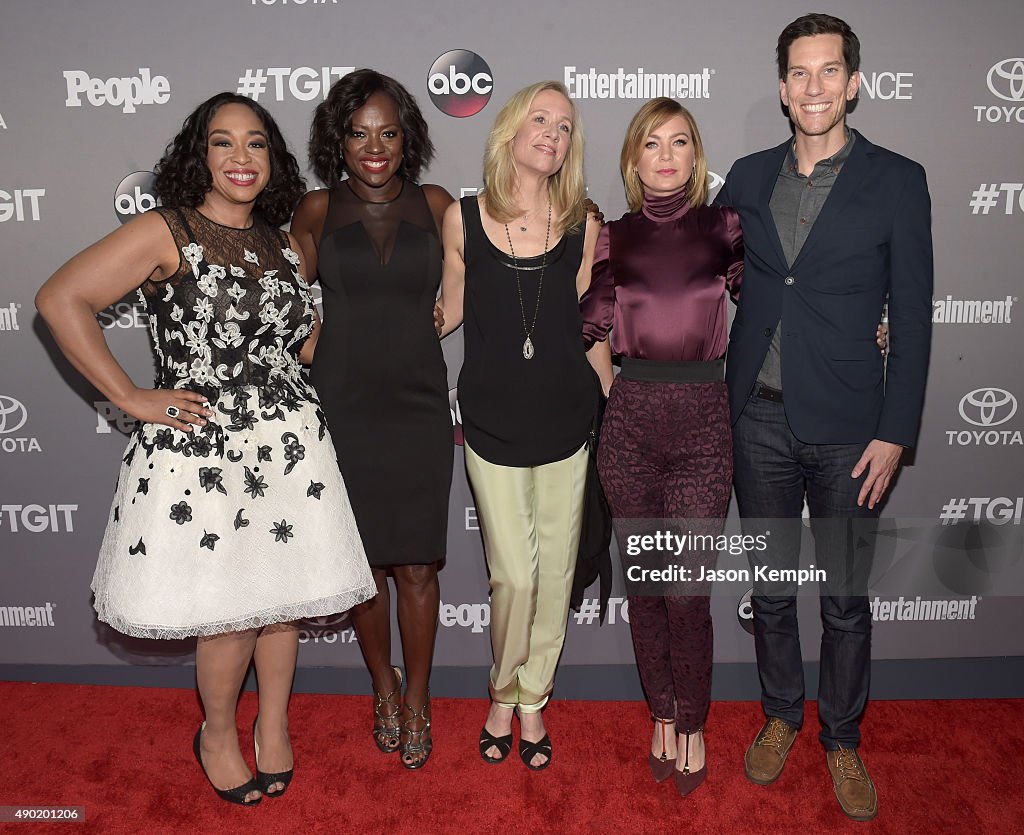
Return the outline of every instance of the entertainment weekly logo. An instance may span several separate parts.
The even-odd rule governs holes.
[[[8,606],[0,605],[0,628],[42,627],[46,628],[55,626],[53,614],[54,604],[50,602],[41,605],[17,606]]]
[[[42,452],[41,447],[37,438],[21,432],[29,418],[28,410],[22,402],[12,397],[5,395],[0,395],[0,452],[5,454],[35,452]]]
[[[265,96],[270,100],[281,102],[289,98],[304,102],[308,102],[318,98],[324,100],[335,81],[355,70],[355,66],[331,66],[313,67],[303,66],[301,67],[284,67],[248,68],[238,77],[236,94],[258,101]]]
[[[21,309],[21,304],[13,302],[5,306],[0,306],[0,332],[20,330],[18,316]]]
[[[980,123],[1005,124],[1015,123],[1024,125],[1024,58],[1005,58],[992,65],[985,76],[986,85],[992,97],[987,104],[973,105],[976,116],[976,121]]]
[[[919,595],[910,600],[902,596],[895,599],[885,600],[876,595],[869,603],[873,621],[889,622],[908,621],[914,622],[933,621],[976,620],[977,607],[982,598],[977,596],[959,599],[922,599]]]
[[[933,300],[933,311],[932,322],[936,324],[972,324],[995,325],[1012,324],[1012,308],[1018,301],[1018,297],[1009,295],[1002,299],[981,300],[977,299],[956,299],[950,294],[943,299]]]
[[[12,220],[19,222],[40,220],[40,198],[44,197],[46,193],[45,189],[38,188],[6,190],[0,188],[0,223]]]
[[[138,69],[139,76],[112,77],[105,79],[91,77],[85,70],[63,70],[67,90],[66,107],[83,107],[83,99],[93,106],[98,107],[108,105],[121,108],[123,113],[130,114],[137,112],[136,107],[146,105],[160,105],[169,103],[171,90],[169,79],[162,75],[153,75],[151,69],[147,67]]]
[[[958,411],[961,419],[971,427],[946,431],[948,446],[1024,446],[1024,440],[1019,429],[999,428],[1010,421],[1018,412],[1018,401],[1012,393],[1001,388],[985,387],[973,390],[963,395],[958,404]]]
[[[710,78],[717,73],[715,69],[705,67],[696,72],[650,72],[639,66],[635,71],[620,67],[613,71],[600,71],[593,66],[579,73],[576,66],[565,66],[563,80],[571,99],[622,99],[645,100],[661,96],[676,99],[711,99]]]

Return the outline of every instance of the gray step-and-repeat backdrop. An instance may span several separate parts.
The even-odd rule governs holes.
[[[781,27],[808,9],[803,1],[680,3],[675,0],[564,4],[400,0],[385,7],[346,0],[4,1],[0,34],[0,324],[0,665],[182,665],[191,663],[191,644],[127,640],[96,621],[88,586],[131,420],[84,382],[60,356],[31,303],[40,283],[76,251],[153,205],[148,173],[188,112],[204,98],[225,88],[251,97],[272,110],[302,163],[311,112],[333,82],[354,67],[371,67],[397,77],[418,97],[439,151],[426,177],[460,197],[479,186],[484,140],[500,104],[518,88],[545,77],[563,80],[579,107],[586,135],[589,190],[610,218],[626,209],[616,161],[626,123],[643,101],[655,95],[675,96],[694,112],[703,133],[715,190],[735,158],[782,141],[790,132],[778,98],[773,45]],[[1020,239],[1024,218],[1024,124],[1024,7],[1018,1],[852,0],[829,10],[849,20],[863,43],[863,84],[850,122],[870,138],[924,164],[933,197],[935,252],[934,347],[920,443],[886,507],[873,600],[876,659],[915,659],[1024,656],[1020,609],[1024,375],[1021,371]],[[475,512],[457,447],[436,664],[477,667],[489,664],[487,581]],[[632,663],[627,614],[618,578],[605,624],[598,624],[594,587],[579,614],[571,614],[563,666]],[[130,297],[98,316],[115,354],[140,385],[153,380],[145,310]],[[717,662],[752,661],[746,581],[720,582],[713,604]],[[361,666],[359,648],[344,617],[303,624],[301,667]],[[463,351],[459,333],[445,342],[454,422],[458,417],[455,387]],[[816,658],[815,600],[804,598],[806,657]],[[403,508],[394,507],[394,523],[403,525]]]

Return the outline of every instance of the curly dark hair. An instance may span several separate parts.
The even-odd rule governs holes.
[[[383,92],[395,102],[403,135],[403,159],[398,174],[407,180],[418,182],[421,170],[428,166],[434,155],[434,147],[429,137],[428,127],[414,98],[405,87],[394,79],[370,69],[359,69],[344,76],[332,86],[326,99],[316,108],[311,126],[308,149],[311,168],[320,180],[330,188],[340,183],[346,170],[341,155],[341,147],[350,128],[353,115],[374,93]]]
[[[208,99],[196,108],[185,120],[180,131],[168,145],[155,170],[155,190],[164,206],[198,207],[212,187],[212,176],[206,163],[209,122],[219,108],[227,104],[242,104],[250,108],[261,122],[267,137],[271,167],[269,183],[255,200],[254,213],[273,226],[280,226],[287,221],[305,190],[305,183],[296,160],[289,150],[278,126],[266,109],[251,99],[224,91]]]

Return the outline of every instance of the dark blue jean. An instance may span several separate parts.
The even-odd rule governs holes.
[[[734,485],[745,532],[756,535],[769,527],[768,550],[750,553],[752,571],[759,565],[772,569],[797,569],[800,565],[801,515],[806,494],[814,540],[814,565],[829,578],[818,588],[823,629],[817,706],[822,727],[819,738],[827,750],[858,746],[860,739],[859,720],[867,701],[870,672],[871,617],[866,584],[871,561],[874,523],[879,511],[857,506],[857,497],[866,474],[855,480],[849,476],[867,444],[805,444],[795,438],[787,422],[783,404],[751,396],[734,427]],[[798,626],[795,584],[756,584],[752,601],[756,653],[764,712],[800,729],[804,711],[804,678]]]

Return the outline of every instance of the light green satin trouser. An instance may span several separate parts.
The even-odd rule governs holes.
[[[490,674],[491,698],[503,707],[517,707],[524,712],[538,712],[546,704],[565,637],[568,608],[578,548],[588,456],[586,446],[564,460],[533,467],[512,467],[493,464],[476,455],[468,445],[464,447],[466,464],[476,503],[490,576],[491,592],[490,631],[494,661]]]

